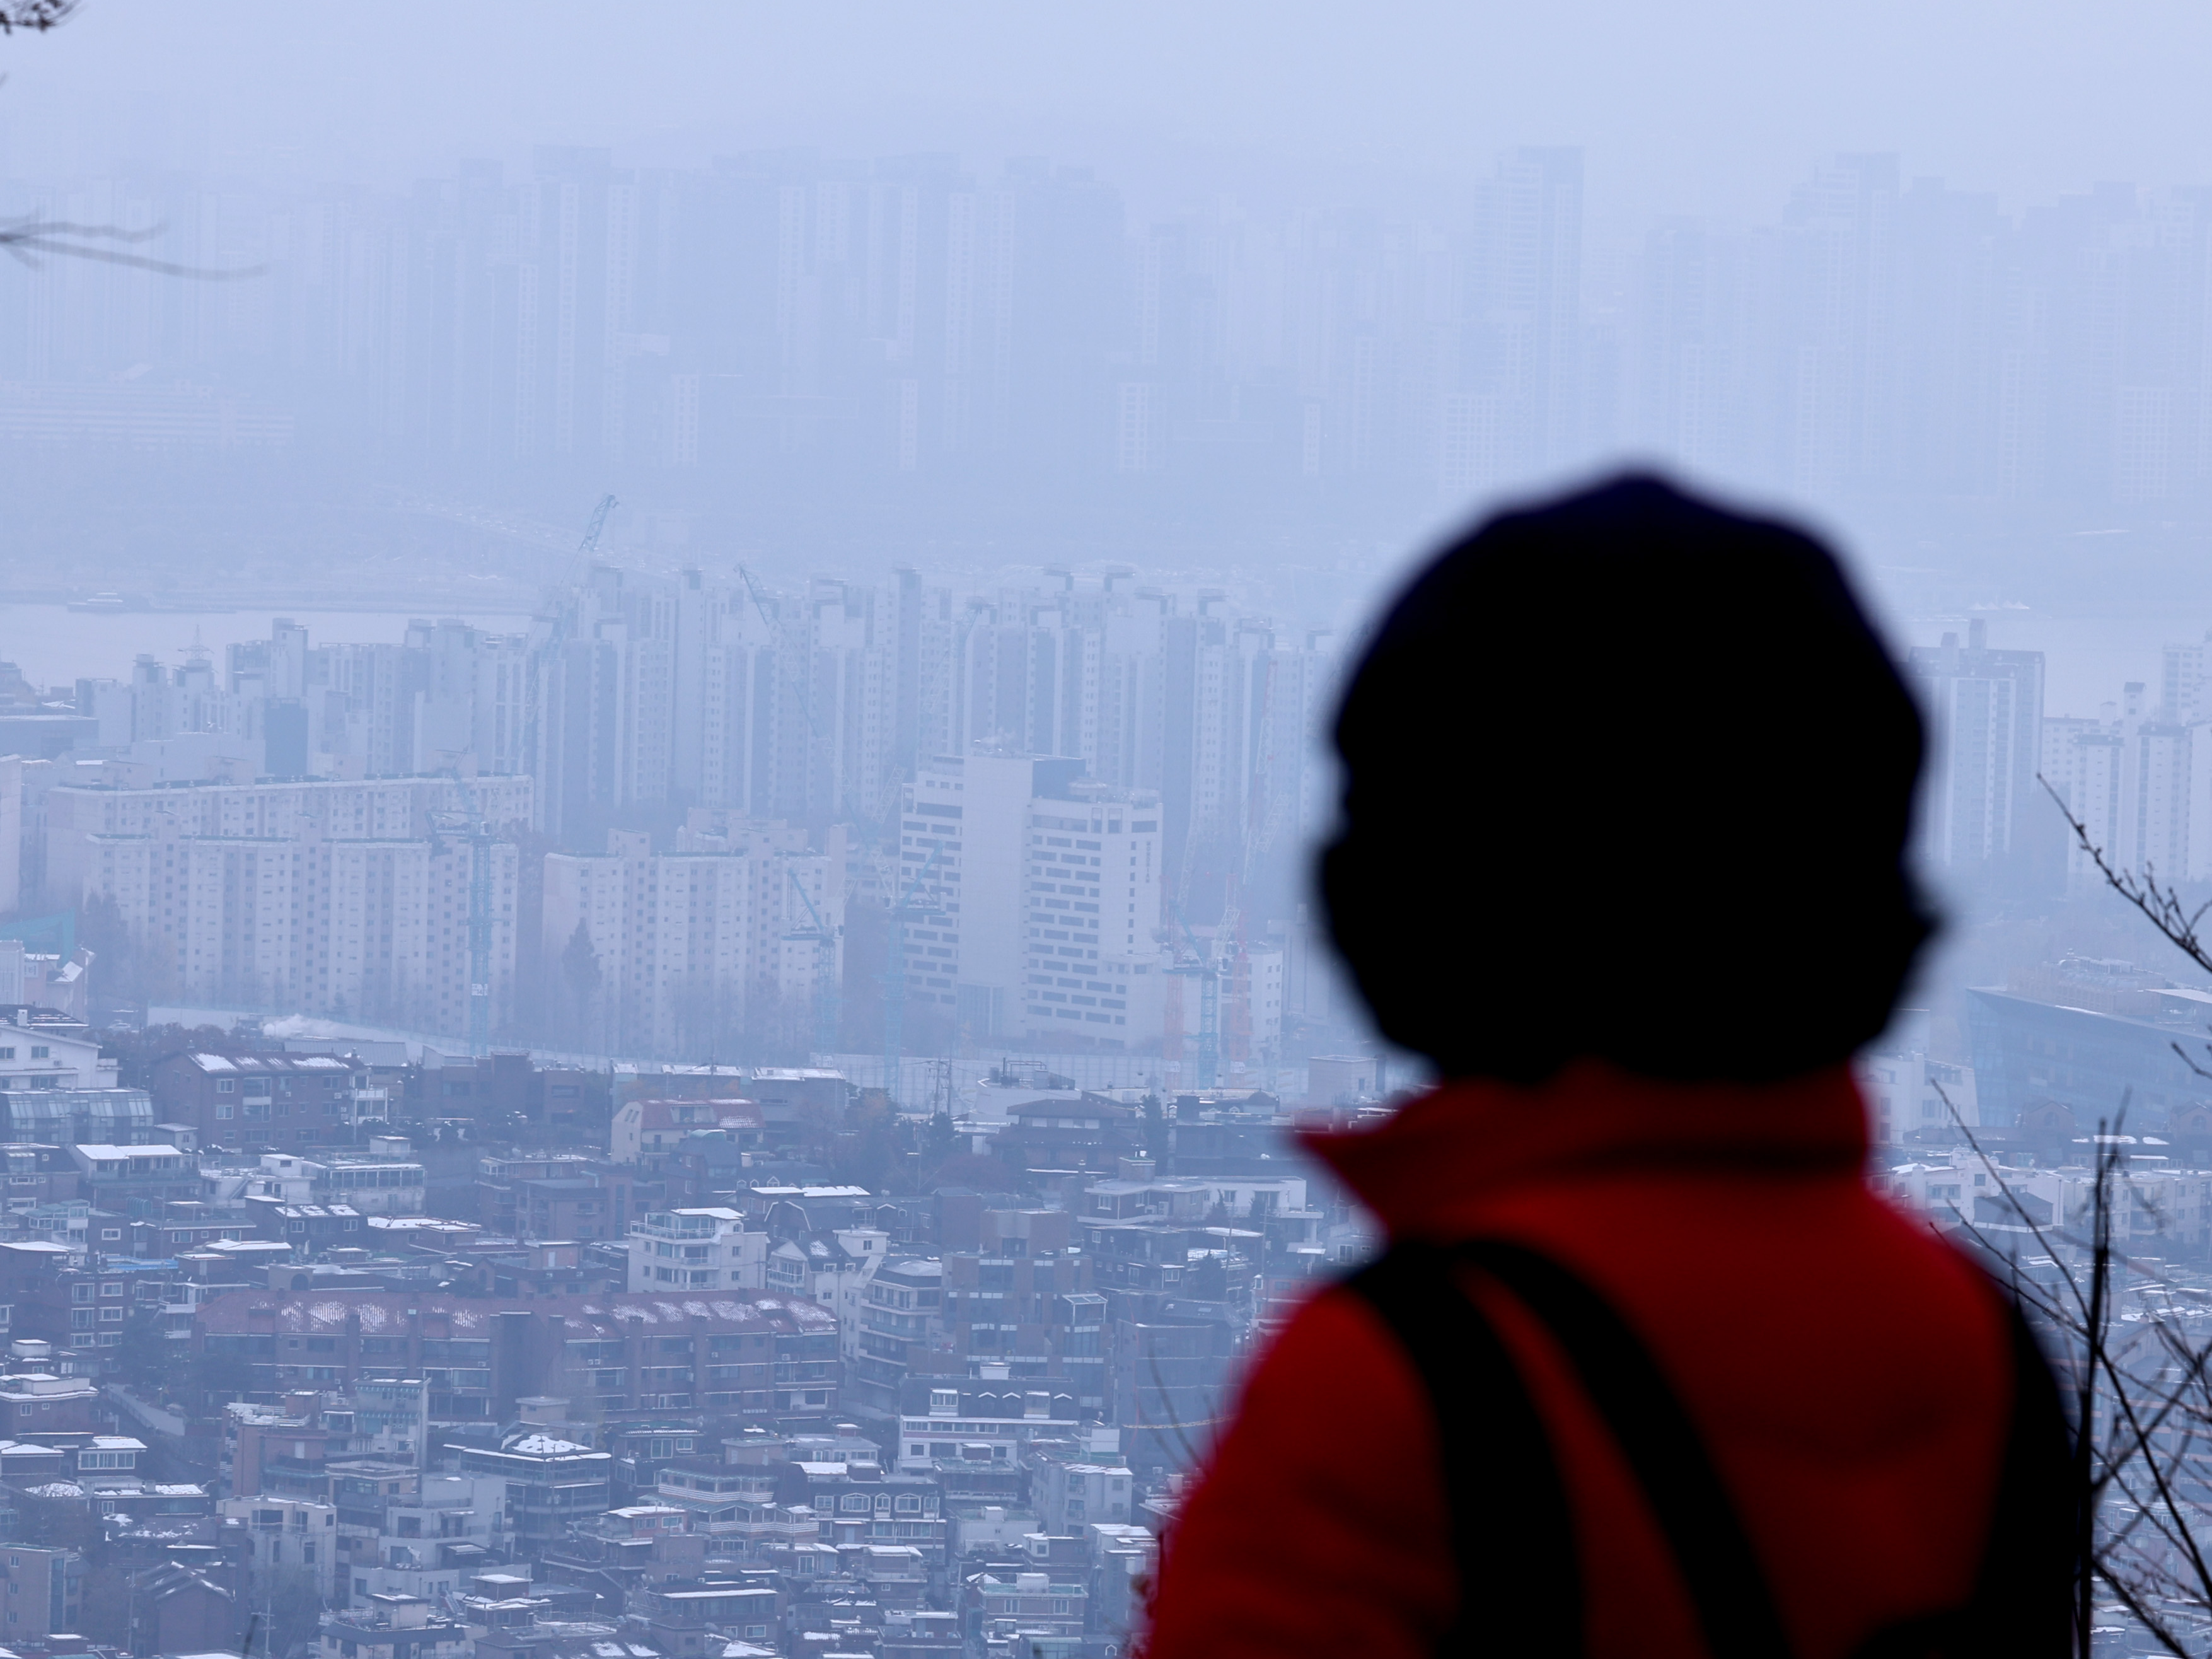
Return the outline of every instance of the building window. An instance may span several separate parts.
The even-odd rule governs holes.
[[[216,1092],[222,1094],[228,1094],[235,1092],[236,1086],[234,1079],[221,1079],[216,1082]]]

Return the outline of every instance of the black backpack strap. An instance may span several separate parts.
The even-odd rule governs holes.
[[[1583,1280],[1552,1259],[1518,1245],[1489,1240],[1462,1247],[1458,1254],[1499,1279],[1549,1331],[1565,1353],[1593,1405],[1615,1439],[1648,1502],[1682,1575],[1712,1659],[1790,1659],[1793,1650],[1766,1577],[1747,1532],[1692,1420],[1646,1345],[1605,1300]]]
[[[1441,1442],[1441,1469],[1461,1595],[1455,1621],[1433,1650],[1441,1656],[1548,1652],[1574,1659],[1583,1652],[1581,1583],[1572,1517],[1544,1424],[1508,1351],[1488,1321],[1455,1281],[1455,1256],[1435,1247],[1402,1242],[1346,1281],[1384,1320],[1413,1363],[1429,1394]]]
[[[1495,1278],[1553,1334],[1641,1486],[1686,1588],[1712,1659],[1790,1659],[1793,1650],[1756,1550],[1695,1424],[1646,1345],[1602,1296],[1565,1267],[1522,1246],[1484,1240],[1449,1249],[1402,1243],[1348,1282],[1389,1323],[1421,1374],[1437,1415],[1462,1592],[1460,1616],[1436,1651],[1449,1656],[1524,1638],[1566,1659],[1583,1652],[1579,1575],[1572,1516],[1540,1415],[1502,1340],[1454,1278],[1457,1266],[1474,1266]],[[2051,1372],[2025,1319],[2008,1303],[2014,1406],[1984,1564],[1967,1607],[1878,1632],[1857,1650],[1862,1659],[2068,1659],[2081,1497],[2071,1454],[2072,1433]]]

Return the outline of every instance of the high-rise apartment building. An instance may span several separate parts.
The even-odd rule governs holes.
[[[70,903],[100,897],[112,903],[143,956],[155,992],[183,1001],[380,1019],[455,1033],[468,1029],[475,948],[471,929],[482,862],[493,1028],[511,1016],[519,870],[515,845],[499,834],[528,825],[532,790],[528,778],[460,779],[422,778],[368,782],[313,781],[140,790],[61,786],[46,801],[49,878]]]
[[[1018,1033],[1081,1046],[1135,1047],[1158,1037],[1164,839],[1158,796],[1090,781],[1074,758],[975,753],[930,759],[907,792],[900,827],[896,894],[886,894],[903,948],[908,1003],[938,1008],[966,1040],[984,1041]]]
[[[605,855],[550,854],[545,858],[542,936],[544,979],[592,1044],[617,1051],[702,1056],[769,1031],[805,1047],[814,1041],[818,998],[841,984],[846,885],[845,833],[832,826],[816,848],[803,828],[756,823],[700,808],[679,833],[674,851],[655,854],[649,836],[637,832],[611,831]]]
[[[2002,867],[2021,880],[2035,880],[2046,862],[2055,874],[2059,842],[2057,820],[2035,778],[2043,748],[2043,653],[1990,649],[1984,623],[1974,621],[1962,646],[1957,634],[1947,634],[1939,646],[1911,648],[1907,666],[1929,716],[1933,755],[1923,787],[1920,818],[1923,853],[1935,866],[1961,872]]]

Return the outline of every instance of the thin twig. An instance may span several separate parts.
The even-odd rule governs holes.
[[[47,32],[66,20],[76,9],[80,0],[9,0],[9,3],[0,4],[0,34],[11,34],[19,30],[35,33]]]
[[[134,230],[114,226],[88,225],[33,218],[0,224],[0,248],[27,267],[40,269],[39,255],[59,256],[107,263],[191,280],[216,281],[236,280],[266,274],[266,265],[224,269],[195,266],[104,247],[82,245],[86,240],[141,243],[162,235],[167,227],[158,226]]]
[[[2057,788],[2039,773],[2037,780],[2049,794],[2074,834],[2076,843],[2100,873],[2107,885],[2142,913],[2166,941],[2207,973],[2212,973],[2212,953],[2197,936],[2197,926],[2212,908],[2212,900],[2191,911],[2185,908],[2175,887],[2158,883],[2154,866],[2146,865],[2142,876],[2113,867],[2082,820],[2076,818]]]

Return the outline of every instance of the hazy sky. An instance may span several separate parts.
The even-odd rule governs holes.
[[[272,164],[398,183],[465,152],[507,154],[545,140],[615,144],[626,160],[686,162],[736,145],[810,144],[862,155],[915,147],[1096,161],[1127,185],[1139,208],[1186,193],[1284,180],[1365,191],[1382,175],[1464,175],[1512,143],[1586,143],[1596,218],[1634,223],[1654,210],[1767,216],[1814,156],[1839,149],[1899,149],[1911,168],[2020,198],[2106,179],[2212,180],[2212,133],[2202,94],[2212,54],[2212,7],[2172,0],[2092,5],[2041,0],[1866,0],[1850,7],[1745,0],[1676,0],[1671,4],[1395,0],[1358,7],[1299,0],[1133,0],[1090,9],[994,0],[610,4],[490,0],[415,9],[260,0],[190,8],[167,0],[86,0],[79,17],[51,37],[0,41],[9,77],[0,104],[17,171],[100,162],[116,150],[259,172]]]

